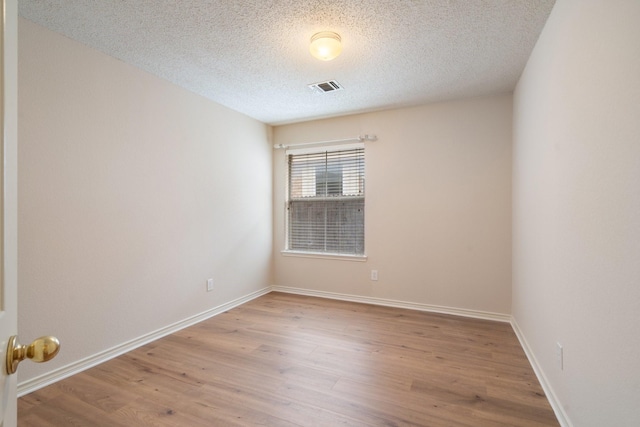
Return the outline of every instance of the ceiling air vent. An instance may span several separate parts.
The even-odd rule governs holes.
[[[329,80],[324,82],[316,83],[308,85],[311,89],[317,92],[322,93],[326,93],[344,89],[337,81],[333,80]]]

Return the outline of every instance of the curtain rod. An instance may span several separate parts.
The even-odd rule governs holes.
[[[296,147],[314,145],[322,145],[335,143],[352,142],[359,142],[376,141],[378,136],[366,134],[364,135],[352,138],[341,139],[324,141],[312,142],[300,143],[287,145],[283,144],[275,144],[273,148],[280,149],[284,149],[292,147]]]

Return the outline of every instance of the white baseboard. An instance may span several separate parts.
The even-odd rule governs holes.
[[[544,373],[535,356],[518,325],[515,319],[512,316],[511,321],[512,327],[534,371],[538,380],[541,385],[550,404],[559,422],[562,427],[571,427],[573,426],[545,376]]]
[[[489,312],[474,310],[409,302],[378,298],[328,292],[311,290],[291,287],[275,286],[271,286],[272,291],[311,296],[332,299],[363,303],[407,309],[453,315],[488,320],[511,323],[511,316],[507,314]]]
[[[162,328],[83,359],[52,371],[43,375],[27,380],[18,384],[17,389],[18,398],[20,397],[102,363],[163,337],[195,324],[266,294],[272,290],[269,286],[245,296],[226,303],[201,313]]]

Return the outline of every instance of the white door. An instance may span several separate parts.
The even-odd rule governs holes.
[[[2,21],[1,38],[2,50],[0,72],[1,109],[0,120],[1,131],[0,135],[2,147],[0,151],[3,158],[0,164],[0,206],[0,272],[0,364],[0,427],[15,427],[17,423],[16,375],[7,375],[5,360],[8,342],[11,336],[17,335],[17,16],[17,0],[1,0],[4,13]]]

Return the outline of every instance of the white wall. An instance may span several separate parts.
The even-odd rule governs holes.
[[[576,426],[640,426],[640,197],[640,24],[640,3],[636,0],[558,0],[517,87],[514,100],[513,257],[513,316],[570,423]],[[564,370],[560,370],[555,355],[556,341],[564,345]]]
[[[24,363],[20,369],[20,382],[69,364],[268,286],[271,281],[272,215],[270,127],[225,108],[25,20],[19,21],[19,334],[24,342],[44,334],[56,334],[63,344],[59,357],[45,365]],[[205,293],[205,281],[213,276],[216,292]]]
[[[380,140],[366,144],[366,205],[365,222],[367,262],[285,257],[279,253],[284,247],[286,161],[284,150],[274,150],[274,252],[275,284],[287,287],[505,314],[511,311],[511,180],[512,96],[498,96],[342,117],[274,127],[274,142],[280,144],[339,139],[364,134],[376,134]],[[379,281],[370,281],[370,269],[378,269]]]

